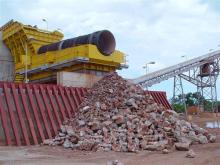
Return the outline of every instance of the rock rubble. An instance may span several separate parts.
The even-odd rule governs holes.
[[[159,150],[165,153],[168,153],[169,149],[174,146],[179,150],[189,150],[189,146],[192,144],[199,143],[203,144],[215,141],[215,136],[211,135],[204,129],[192,123],[179,119],[178,114],[171,110],[167,110],[162,106],[157,104],[150,95],[146,94],[140,87],[126,81],[115,73],[110,73],[93,86],[88,92],[74,117],[64,122],[60,129],[59,134],[53,139],[46,139],[44,142],[45,145],[63,145],[64,148],[68,148],[91,151],[109,151],[136,152],[142,150],[158,151]]]

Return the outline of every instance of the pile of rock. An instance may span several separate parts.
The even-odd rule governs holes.
[[[53,139],[45,140],[43,144],[54,145],[62,145],[66,148],[78,149],[82,150],[105,151],[114,150],[112,151],[134,152],[142,150],[149,150],[153,151],[158,150],[164,151],[164,153],[169,153],[168,149],[174,145],[177,150],[189,150],[189,146],[195,143],[199,143],[203,144],[215,141],[216,137],[208,133],[206,130],[184,120],[180,120],[174,111],[165,109],[163,106],[156,104],[152,97],[139,87],[126,81],[115,73],[111,73],[97,83],[89,90],[76,115],[64,123],[61,127],[59,134]]]

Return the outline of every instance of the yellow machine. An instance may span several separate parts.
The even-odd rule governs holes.
[[[123,53],[119,51],[115,50],[115,39],[111,32],[106,30],[100,31],[87,35],[65,40],[62,40],[63,34],[58,31],[52,31],[54,32],[39,29],[35,26],[26,25],[12,20],[0,28],[3,41],[10,51],[13,57],[15,66],[15,74],[14,78],[15,82],[23,82],[26,75],[28,75],[29,82],[34,82],[47,83],[56,82],[56,76],[57,72],[64,71],[87,73],[99,75],[102,75],[108,72],[126,67]]]

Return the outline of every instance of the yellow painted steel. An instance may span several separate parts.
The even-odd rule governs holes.
[[[100,53],[96,46],[89,44],[77,46],[55,51],[51,51],[38,55],[37,51],[40,46],[60,41],[63,37],[63,34],[58,31],[53,31],[53,32],[42,30],[32,26],[23,24],[12,20],[0,28],[0,31],[2,31],[3,37],[3,41],[10,50],[15,62],[15,73],[17,73],[17,81],[22,81],[21,78],[23,76],[18,76],[19,74],[22,75],[21,72],[24,74],[25,69],[25,65],[27,64],[28,72],[37,68],[41,67],[54,65],[59,64],[65,64],[66,61],[75,59],[80,58],[84,58],[89,60],[85,63],[81,62],[72,64],[67,66],[64,65],[60,68],[56,69],[42,70],[35,73],[28,73],[28,77],[30,81],[34,81],[53,76],[60,71],[91,70],[107,72],[113,71],[120,68],[124,62],[124,55],[122,52],[115,50],[110,56],[106,56]],[[25,57],[27,52],[27,58]]]

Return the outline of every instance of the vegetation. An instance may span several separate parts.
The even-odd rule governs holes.
[[[204,99],[204,97],[201,96],[200,93],[196,92],[194,93],[190,92],[186,94],[185,95],[185,99],[186,107],[191,106],[197,106],[199,102],[198,98],[202,97],[201,99],[204,100],[204,109],[207,111],[211,111],[212,109],[212,104],[211,102]],[[184,97],[181,95],[179,95],[179,96],[172,100],[172,106],[175,111],[179,113],[183,113],[185,110],[185,106],[182,101]],[[218,105],[220,105],[220,103],[218,100]]]

